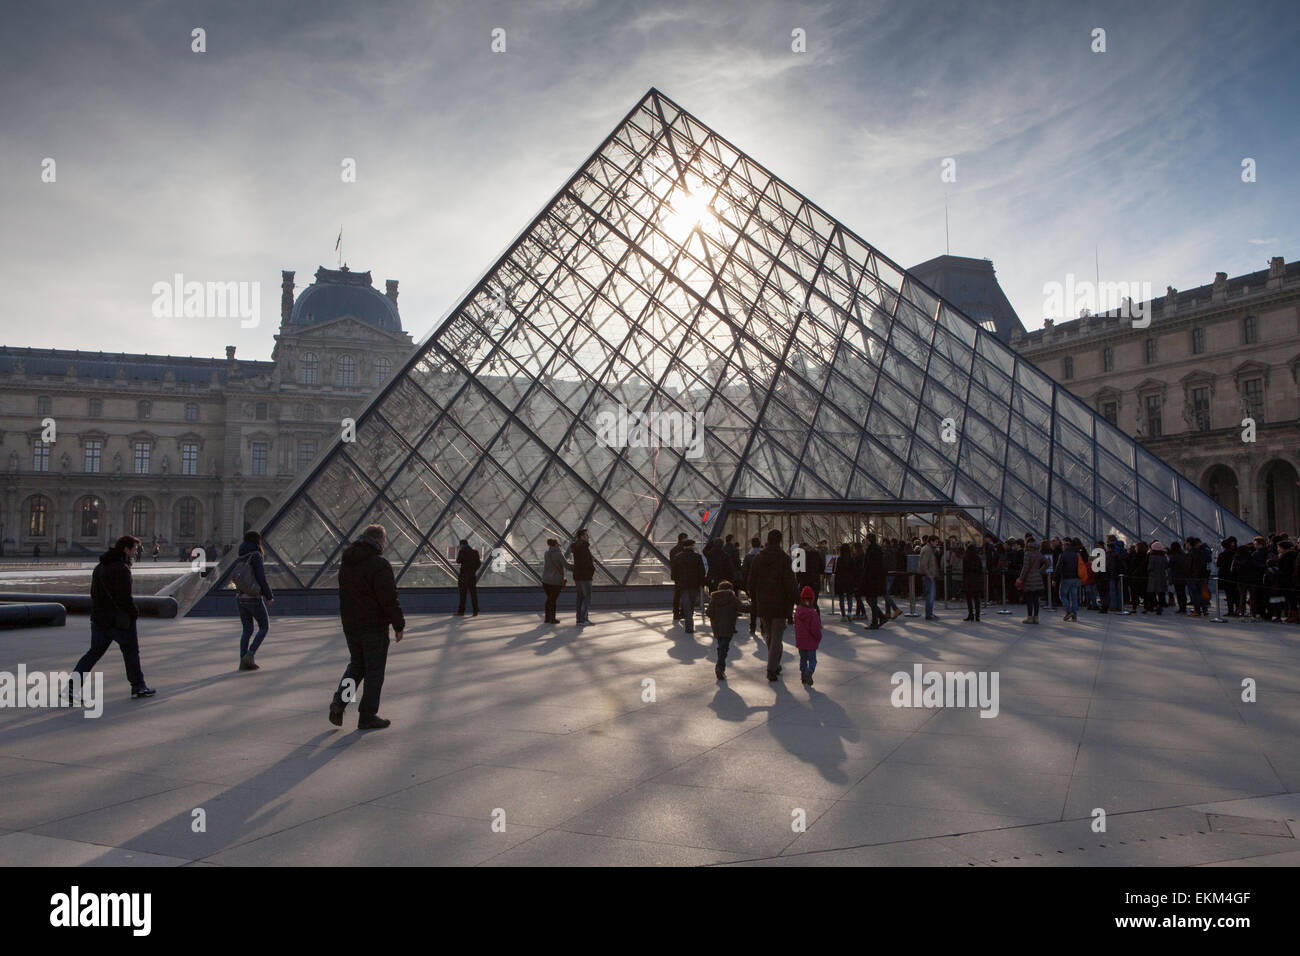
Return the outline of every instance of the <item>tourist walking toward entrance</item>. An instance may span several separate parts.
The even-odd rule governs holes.
[[[1026,547],[1020,575],[1016,582],[1017,586],[1024,592],[1028,616],[1021,622],[1027,624],[1038,624],[1039,603],[1046,586],[1046,572],[1049,565],[1050,543],[1044,540],[1039,548]]]
[[[853,611],[854,593],[857,587],[853,576],[856,569],[851,547],[848,543],[842,543],[836,560],[833,578],[834,595],[838,601],[841,619],[845,621],[851,621]]]
[[[479,552],[470,546],[466,539],[461,539],[456,561],[459,566],[458,579],[459,604],[456,616],[463,616],[465,612],[467,593],[472,600],[473,617],[478,615],[479,609],[477,593],[477,576],[481,563]]]
[[[799,593],[790,558],[782,548],[782,535],[779,529],[771,529],[768,534],[766,544],[751,566],[750,594],[757,603],[762,632],[768,646],[767,678],[774,683],[779,677],[783,650],[782,637]]]
[[[269,621],[266,604],[274,603],[274,596],[265,576],[264,561],[260,534],[256,531],[247,531],[230,575],[237,592],[237,604],[242,626],[239,670],[259,670],[254,658],[269,630]],[[250,646],[249,639],[253,632],[255,621],[258,627],[257,633]]]
[[[686,633],[694,633],[694,608],[701,588],[705,585],[707,572],[701,556],[694,551],[694,541],[686,540],[682,549],[673,560],[670,570],[672,579],[680,594],[680,604]]]
[[[898,542],[893,539],[889,539],[886,547],[882,547],[882,552],[885,570],[884,607],[884,612],[889,620],[896,618],[902,614],[901,607],[893,600],[893,591],[895,578],[906,573],[906,559]]]
[[[563,554],[558,545],[558,540],[550,537],[547,541],[547,550],[544,555],[544,562],[542,578],[546,600],[544,614],[544,623],[558,624],[557,607],[558,598],[564,587],[566,566]]]
[[[984,587],[984,571],[981,550],[974,542],[967,544],[962,561],[961,572],[964,592],[968,609],[967,621],[979,621]]]
[[[927,536],[923,539],[924,543],[919,556],[918,572],[922,579],[924,590],[925,620],[935,620],[934,610],[936,579],[940,572],[939,559],[934,546],[937,536]]]
[[[816,596],[811,587],[805,586],[800,593],[800,603],[795,612],[795,642],[799,655],[801,679],[804,685],[813,686],[813,676],[817,663],[817,653],[822,637],[822,624],[819,611],[816,605]]]
[[[867,629],[878,629],[888,620],[878,606],[878,599],[885,591],[886,578],[883,553],[873,532],[867,535],[867,545],[864,556],[864,567],[862,583],[862,590],[872,614],[871,622]]]
[[[594,561],[590,548],[588,532],[585,528],[579,530],[575,539],[570,545],[565,557],[572,556],[572,565],[575,583],[576,597],[576,623],[580,626],[585,626],[591,623],[589,617],[594,571]]]
[[[719,582],[719,588],[710,595],[707,614],[717,643],[715,674],[718,680],[726,680],[725,666],[730,643],[735,634],[740,605],[731,581]]]
[[[350,660],[329,707],[329,721],[341,727],[347,704],[355,698],[358,683],[364,685],[359,707],[358,729],[384,729],[392,722],[377,716],[390,642],[388,628],[393,626],[395,642],[401,642],[405,627],[405,620],[398,598],[391,564],[381,556],[387,544],[386,531],[382,525],[372,524],[364,530],[360,539],[347,547],[343,553],[338,574],[340,617],[350,656]]]
[[[677,536],[677,541],[673,548],[669,551],[669,564],[670,570],[672,562],[684,547],[684,544],[688,537],[686,533],[679,532]],[[673,598],[673,620],[674,622],[681,618],[680,599],[680,592],[675,584]]]
[[[91,646],[74,667],[74,673],[84,675],[91,671],[111,644],[116,641],[121,651],[133,699],[153,696],[156,692],[147,686],[140,663],[137,625],[138,611],[133,601],[131,565],[140,553],[141,540],[128,534],[117,539],[113,547],[101,555],[91,577],[92,610],[90,619]]]

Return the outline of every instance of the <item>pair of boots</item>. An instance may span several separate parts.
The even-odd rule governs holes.
[[[812,686],[814,682],[812,673],[801,670],[801,682],[805,685]]]
[[[259,669],[259,666],[255,662],[253,653],[246,653],[240,658],[239,670],[244,671],[250,671]]]
[[[717,662],[715,666],[715,673],[717,680],[726,680],[725,666],[726,658],[729,650],[730,638],[725,641],[719,640],[717,656]]]
[[[1037,614],[1033,614],[1026,617],[1022,622],[1024,624],[1035,624],[1039,623]]]

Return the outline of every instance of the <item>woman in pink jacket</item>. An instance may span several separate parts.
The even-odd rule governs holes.
[[[817,661],[816,652],[822,638],[822,626],[819,610],[815,605],[816,595],[811,587],[805,586],[800,593],[800,603],[795,610],[795,626],[796,646],[799,652],[802,681],[807,686],[813,686],[813,675]]]

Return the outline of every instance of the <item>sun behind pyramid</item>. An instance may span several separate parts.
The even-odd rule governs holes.
[[[1167,540],[1252,533],[1245,524],[833,218],[652,88],[357,419],[355,442],[339,441],[264,522],[268,571],[274,589],[333,589],[342,546],[372,521],[386,524],[399,587],[452,587],[456,542],[471,538],[485,555],[479,586],[538,586],[546,539],[590,529],[598,586],[664,584],[669,550],[679,531],[723,533],[746,539],[760,527],[783,527],[810,541],[860,538],[868,528],[915,526],[914,515],[931,515],[1004,537],[1028,532],[1076,535],[1089,543],[1107,534]]]

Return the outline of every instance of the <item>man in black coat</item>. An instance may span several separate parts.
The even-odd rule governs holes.
[[[340,616],[351,659],[329,708],[329,721],[336,726],[341,726],[346,705],[355,699],[357,684],[364,683],[364,690],[360,701],[358,729],[380,729],[388,727],[391,721],[377,716],[389,645],[388,625],[394,628],[394,640],[400,643],[405,627],[405,619],[398,599],[392,565],[380,555],[387,545],[386,530],[380,525],[374,524],[367,527],[359,540],[348,546],[342,555],[338,576]]]
[[[594,575],[594,558],[591,551],[588,531],[584,528],[578,531],[576,536],[566,552],[566,558],[571,556],[575,584],[576,606],[576,624],[580,626],[590,625],[589,616]]]
[[[671,564],[671,575],[675,586],[680,594],[680,603],[686,633],[694,633],[694,608],[700,587],[704,585],[706,577],[705,565],[700,555],[695,552],[693,540],[687,540]]]
[[[677,541],[669,553],[669,566],[671,571],[672,562],[683,549],[688,537],[687,533],[679,533],[677,537]],[[673,621],[675,622],[682,617],[680,601],[680,590],[674,583],[673,606]]]
[[[91,647],[76,664],[73,672],[83,677],[91,670],[114,641],[119,644],[134,699],[153,696],[156,692],[147,686],[140,663],[137,628],[138,612],[133,600],[131,565],[139,553],[141,543],[139,538],[127,535],[118,538],[113,547],[101,555],[91,577]]]
[[[465,612],[467,594],[472,598],[473,617],[478,615],[479,609],[477,593],[477,573],[482,564],[479,552],[470,546],[466,539],[461,539],[456,561],[459,566],[458,579],[459,605],[456,615],[463,616]]]
[[[777,528],[768,532],[766,547],[754,558],[747,589],[758,604],[758,614],[768,647],[767,678],[774,683],[779,678],[783,649],[782,636],[788,619],[793,615],[793,609],[798,600],[799,586],[791,566],[791,560],[782,547],[782,534]]]
[[[877,542],[877,536],[870,532],[867,537],[867,546],[864,554],[862,590],[873,615],[868,629],[879,629],[887,619],[878,605],[878,599],[885,591],[886,574],[883,551]]]

